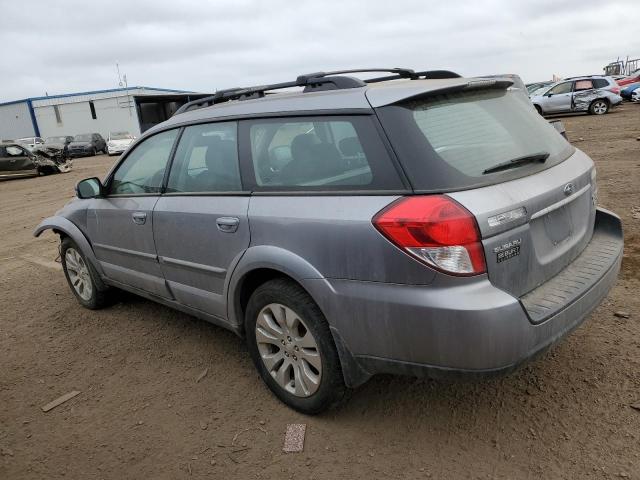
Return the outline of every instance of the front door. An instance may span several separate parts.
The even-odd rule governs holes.
[[[572,86],[573,82],[569,81],[558,84],[549,90],[545,95],[547,98],[544,105],[544,113],[567,112],[571,111],[572,105]]]
[[[249,192],[243,192],[239,172],[237,148],[237,122],[221,122],[186,127],[182,135],[174,157],[165,194],[158,200],[153,213],[154,237],[161,269],[174,298],[181,303],[221,318],[226,318],[226,302],[225,281],[231,273],[231,268],[249,245],[250,238],[247,213],[249,202]]]
[[[94,199],[88,210],[88,230],[96,256],[102,267],[107,278],[128,286],[159,296],[167,298],[171,296],[166,286],[158,260],[153,235],[153,210],[160,196],[165,170],[178,133],[177,129],[163,132],[150,137],[139,144],[124,159],[106,182],[106,193],[103,197]]]

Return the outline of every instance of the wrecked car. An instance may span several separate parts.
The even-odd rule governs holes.
[[[42,148],[35,151],[31,152],[23,145],[16,143],[4,143],[0,145],[0,178],[4,179],[9,178],[18,177],[37,176],[41,174],[60,173],[65,173],[71,170],[72,166],[72,160],[64,158],[61,149],[46,149]]]
[[[55,136],[51,137],[47,137],[45,140],[44,145],[39,146],[39,148],[45,147],[46,148],[53,148],[62,149],[64,156],[68,158],[68,148],[69,144],[73,141],[73,136]]]
[[[606,114],[611,108],[622,103],[622,97],[604,88],[598,88],[597,77],[586,77],[562,81],[554,84],[547,88],[538,90],[531,96],[531,100],[538,112],[542,115],[561,113],[586,112],[596,115]]]

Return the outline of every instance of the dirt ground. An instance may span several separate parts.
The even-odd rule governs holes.
[[[580,329],[534,362],[508,376],[481,382],[450,382],[379,376],[357,390],[345,407],[316,417],[305,417],[280,404],[263,385],[251,363],[242,340],[227,331],[134,296],[107,309],[93,312],[80,307],[67,287],[57,258],[57,236],[48,234],[37,240],[31,236],[35,225],[70,199],[78,179],[104,174],[115,159],[104,156],[76,160],[71,174],[0,182],[0,299],[0,479],[116,479],[263,478],[267,479],[406,478],[550,478],[640,478],[640,412],[629,406],[640,400],[640,218],[633,218],[633,208],[640,206],[640,104],[627,104],[605,117],[581,116],[563,117],[570,139],[597,162],[600,204],[617,212],[624,219],[626,247],[621,278],[609,297]],[[307,423],[304,453],[282,453],[284,432],[288,423]],[[74,389],[82,394],[45,414],[40,406]],[[629,311],[630,319],[617,318],[614,311]],[[198,382],[197,377],[208,368],[207,375]]]

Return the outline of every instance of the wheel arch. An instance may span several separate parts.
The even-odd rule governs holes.
[[[82,251],[85,256],[91,263],[93,267],[99,275],[100,288],[107,288],[102,279],[104,273],[87,238],[77,226],[69,220],[63,217],[56,215],[45,219],[37,226],[33,233],[34,237],[39,237],[45,230],[50,230],[62,237],[70,237]]]
[[[286,278],[300,286],[316,304],[327,320],[340,360],[344,380],[348,386],[354,388],[366,382],[371,376],[357,362],[339,332],[327,316],[323,306],[322,295],[331,295],[331,288],[328,282],[319,282],[325,286],[309,290],[306,280],[315,279],[325,280],[320,272],[307,261],[291,252],[277,247],[269,246],[251,247],[241,259],[234,271],[227,292],[227,313],[229,321],[235,327],[234,331],[244,337],[244,317],[248,301],[252,293],[261,285],[270,280],[277,278]]]

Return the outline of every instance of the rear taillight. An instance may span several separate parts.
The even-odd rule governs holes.
[[[611,92],[615,94],[619,94],[620,92],[620,88],[618,87],[612,87],[610,90]]]
[[[446,273],[464,276],[476,275],[486,272],[486,264],[479,231],[475,218],[470,212],[449,197],[439,195],[405,197],[391,204],[377,214],[371,222],[391,242],[419,260]]]

